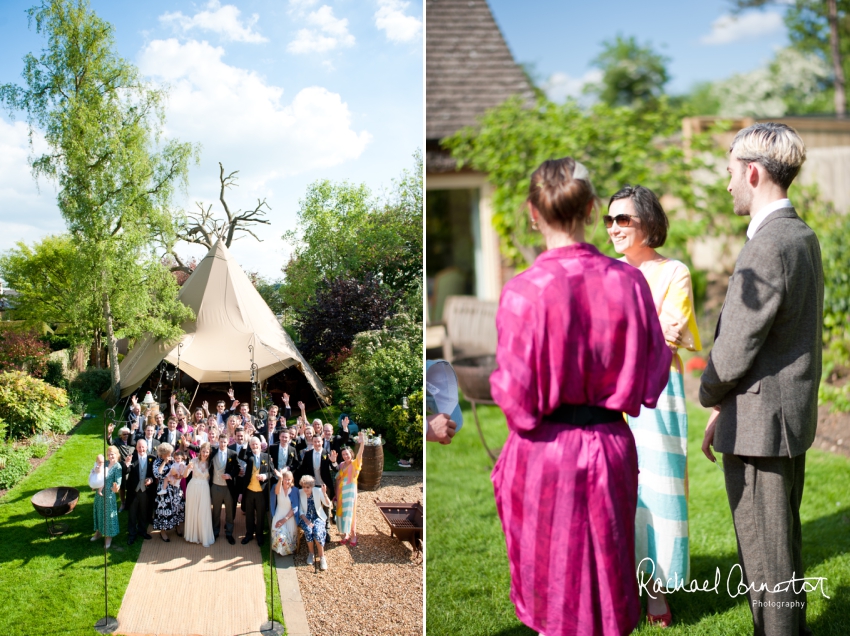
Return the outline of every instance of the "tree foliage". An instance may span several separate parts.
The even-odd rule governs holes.
[[[299,333],[301,351],[319,373],[334,371],[332,358],[350,349],[356,334],[365,331],[380,329],[391,312],[395,301],[394,294],[388,286],[381,284],[374,275],[368,274],[362,279],[338,278],[321,282],[314,296],[306,306],[296,311],[295,320]]]
[[[751,8],[761,8],[773,4],[791,4],[786,11],[784,20],[793,47],[803,53],[814,53],[830,66],[832,71],[830,80],[833,86],[834,111],[843,117],[846,110],[846,79],[850,73],[850,0],[793,0],[791,3],[779,0],[730,0],[736,12]]]
[[[0,277],[19,294],[14,317],[33,323],[45,323],[63,326],[63,335],[73,344],[91,342],[102,328],[102,314],[99,300],[95,295],[95,284],[89,264],[84,260],[71,234],[46,237],[30,246],[21,242],[0,257]]]
[[[188,165],[198,151],[191,145],[172,140],[161,143],[164,92],[143,81],[137,69],[114,52],[113,27],[91,11],[86,0],[45,0],[27,12],[37,31],[48,40],[39,57],[29,53],[24,59],[24,86],[7,84],[0,87],[0,97],[11,112],[24,111],[32,133],[37,129],[43,132],[49,151],[31,160],[34,175],[56,181],[59,187],[58,203],[85,268],[92,274],[86,282],[100,306],[102,329],[106,332],[116,396],[120,388],[116,340],[118,334],[136,335],[144,331],[169,339],[179,335],[181,321],[191,318],[191,311],[176,300],[176,284],[152,253],[155,240],[175,233],[169,204],[175,189],[186,183]]]
[[[588,86],[585,91],[596,94],[602,102],[610,106],[649,107],[655,104],[664,92],[664,88],[669,79],[667,68],[668,58],[655,52],[650,45],[641,46],[634,37],[624,38],[618,35],[615,40],[604,42],[602,51],[591,63],[603,73],[599,83]]]
[[[320,281],[340,278],[361,279],[369,274],[377,277],[394,292],[405,292],[417,287],[422,275],[422,194],[423,174],[421,153],[416,153],[414,171],[405,171],[385,197],[376,199],[364,184],[334,183],[326,180],[313,183],[300,204],[298,228],[284,234],[283,239],[293,245],[293,258],[284,269],[285,279],[280,293],[294,308],[303,308],[313,296]]]
[[[603,204],[625,184],[640,184],[652,189],[658,196],[669,195],[665,210],[672,219],[664,254],[688,262],[687,242],[695,236],[740,231],[745,222],[731,214],[717,214],[718,210],[728,209],[727,179],[718,177],[724,151],[718,148],[709,134],[693,137],[686,148],[681,136],[681,112],[663,95],[653,109],[614,107],[599,102],[585,111],[572,100],[560,105],[541,98],[532,109],[519,99],[512,99],[486,113],[476,128],[463,129],[445,142],[461,165],[486,173],[495,187],[493,224],[502,241],[502,251],[517,264],[530,263],[542,249],[542,237],[531,229],[525,204],[531,172],[546,159],[571,156],[586,165]],[[587,230],[588,240],[608,251],[608,236],[600,222]]]

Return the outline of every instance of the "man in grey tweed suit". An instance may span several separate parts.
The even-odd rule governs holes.
[[[805,577],[801,553],[802,538],[799,512],[804,486],[805,454],[815,437],[822,348],[823,275],[818,238],[796,213],[786,193],[805,158],[805,147],[794,129],[779,123],[758,123],[739,132],[731,145],[728,170],[735,214],[752,217],[747,233],[749,240],[740,252],[727,292],[709,361],[701,380],[700,401],[704,407],[713,407],[702,447],[709,460],[716,461],[710,446],[723,454],[726,489],[736,531],[739,559],[748,593],[755,634],[768,636],[812,634],[806,624],[806,595],[791,583],[774,592],[777,584]]]

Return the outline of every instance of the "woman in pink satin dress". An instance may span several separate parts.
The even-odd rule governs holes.
[[[639,270],[601,254],[595,247],[584,242],[584,228],[591,220],[596,198],[586,168],[571,158],[546,161],[532,174],[528,202],[533,227],[539,227],[548,248],[531,267],[510,280],[502,291],[497,319],[498,338],[497,369],[491,377],[492,396],[505,413],[510,434],[492,474],[498,512],[505,532],[511,575],[511,597],[520,621],[546,636],[629,634],[639,622],[640,606],[635,569],[634,534],[638,479],[636,444],[622,414],[638,415],[641,405],[653,408],[666,384],[671,359],[646,280]]]

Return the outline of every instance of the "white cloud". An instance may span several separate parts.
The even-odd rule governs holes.
[[[175,39],[152,41],[141,53],[139,67],[144,74],[171,85],[167,110],[168,132],[185,141],[198,141],[203,144],[205,157],[230,163],[236,155],[243,164],[234,167],[258,183],[317,168],[326,168],[359,157],[371,139],[368,131],[354,132],[350,110],[340,95],[318,86],[303,88],[287,104],[282,101],[284,89],[269,84],[256,73],[229,65],[222,61],[224,50],[204,42],[190,41],[182,45]]]
[[[406,15],[404,11],[408,6],[410,2],[399,0],[378,0],[379,8],[374,15],[376,27],[380,30],[384,30],[388,39],[394,42],[404,42],[409,41],[417,37],[421,31],[422,22],[418,17]]]
[[[18,240],[30,243],[39,240],[48,233],[61,233],[66,229],[56,202],[56,190],[51,183],[42,180],[38,186],[32,176],[28,163],[30,151],[27,125],[21,121],[9,122],[0,117],[0,199],[3,203],[0,213],[0,252],[13,248]],[[36,132],[33,141],[35,154],[41,154],[48,148],[41,135]]]
[[[339,47],[349,47],[355,45],[355,38],[348,30],[348,20],[344,18],[335,18],[332,7],[324,5],[317,10],[309,13],[306,18],[307,23],[316,28],[303,28],[298,31],[295,40],[291,41],[287,48],[291,53],[302,54],[314,52],[322,53],[333,50]]]
[[[185,32],[195,29],[214,32],[220,35],[227,41],[238,41],[254,43],[265,42],[269,40],[252,29],[259,19],[258,14],[253,14],[250,20],[243,23],[240,19],[240,10],[234,5],[221,5],[219,0],[210,0],[205,10],[197,13],[191,18],[181,12],[165,13],[158,19],[165,24],[171,24]]]
[[[716,19],[712,24],[710,33],[701,37],[700,42],[707,45],[721,45],[747,39],[751,39],[779,32],[783,27],[783,20],[780,13],[767,11],[769,12],[755,12],[737,16],[725,14]]]
[[[318,0],[289,0],[289,5],[291,10],[300,11],[313,6],[318,3]]]
[[[583,89],[585,85],[595,83],[600,81],[602,77],[602,72],[597,69],[593,69],[584,74],[582,77],[573,77],[563,72],[556,72],[551,75],[542,86],[548,97],[555,102],[563,102],[569,97],[581,100],[587,96],[583,95]]]

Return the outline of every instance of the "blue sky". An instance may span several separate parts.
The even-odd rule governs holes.
[[[240,186],[226,196],[231,209],[255,207],[257,198],[266,198],[272,209],[268,216],[273,225],[261,227],[262,244],[250,237],[234,242],[232,250],[244,268],[276,279],[291,250],[279,237],[295,225],[298,202],[311,182],[321,179],[366,183],[376,194],[391,187],[391,181],[413,165],[412,154],[423,145],[423,49],[421,0],[146,0],[91,0],[91,6],[100,17],[114,24],[118,53],[138,66],[149,79],[170,85],[166,134],[202,145],[201,163],[191,169],[188,195],[177,202],[185,209],[194,209],[196,201],[213,203],[213,210],[221,210],[218,200],[218,161],[229,171],[239,170]],[[13,122],[6,111],[0,112],[0,191],[4,204],[0,213],[0,250],[7,250],[20,240],[31,243],[47,235],[65,230],[55,202],[56,190],[48,181],[35,185],[26,162],[28,150],[25,126],[19,115]],[[34,0],[5,0],[0,7],[0,83],[21,83],[22,57],[29,52],[39,53],[45,41],[27,26],[26,10]],[[202,255],[205,250],[184,245],[182,254]]]
[[[666,0],[571,2],[560,0],[487,0],[516,60],[521,63],[533,63],[538,77],[550,80],[550,96],[560,98],[567,94],[577,94],[584,80],[593,78],[590,61],[601,51],[601,42],[614,39],[617,35],[634,36],[643,44],[650,42],[656,50],[671,58],[669,92],[679,93],[687,91],[695,82],[726,78],[733,74],[753,70],[772,58],[774,49],[788,45],[787,31],[782,22],[785,7],[780,1],[762,11],[752,10],[742,13],[737,20],[729,20],[732,3],[725,0]]]

